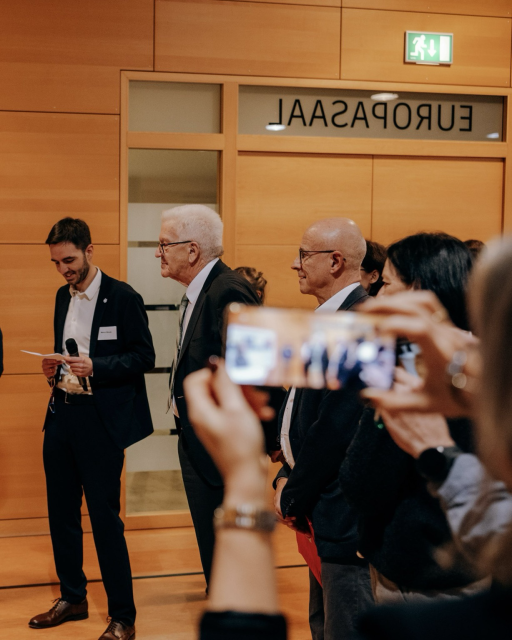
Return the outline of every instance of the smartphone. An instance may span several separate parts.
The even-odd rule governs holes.
[[[228,374],[235,383],[241,384],[311,388],[350,389],[357,391],[367,387],[388,389],[392,386],[396,354],[396,342],[392,337],[379,335],[379,316],[354,312],[316,313],[310,311],[248,306],[233,303],[227,309],[226,366]]]

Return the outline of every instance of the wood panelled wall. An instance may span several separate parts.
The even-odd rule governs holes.
[[[51,351],[54,295],[62,281],[51,264],[44,240],[52,224],[65,215],[85,218],[92,228],[98,264],[114,277],[121,276],[124,191],[120,192],[120,155],[123,138],[120,129],[122,71],[166,72],[251,77],[262,77],[261,84],[280,78],[286,84],[311,81],[311,86],[337,86],[341,88],[386,88],[402,82],[401,90],[434,92],[464,85],[467,93],[485,93],[486,87],[508,97],[510,92],[512,0],[213,0],[91,0],[87,2],[0,0],[0,292],[0,326],[4,332],[5,373],[0,382],[0,531],[16,531],[8,522],[32,521],[46,514],[41,452],[41,428],[48,390],[35,361],[19,353],[20,348]],[[270,279],[269,301],[278,304],[310,304],[299,297],[290,267],[303,228],[317,217],[340,214],[356,218],[366,234],[384,242],[419,228],[441,228],[465,236],[490,237],[511,220],[512,165],[506,156],[500,159],[378,156],[369,143],[365,152],[330,152],[308,156],[298,142],[294,153],[236,153],[236,132],[223,127],[230,157],[222,177],[223,206],[230,209],[226,239],[237,263],[259,264]],[[455,32],[455,63],[450,67],[423,67],[403,64],[403,32],[406,28]],[[232,121],[236,115],[236,88],[234,84],[223,95]]]

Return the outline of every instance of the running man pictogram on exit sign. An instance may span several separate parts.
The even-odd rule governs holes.
[[[405,62],[421,64],[453,64],[453,34],[447,33],[437,33],[406,31],[405,38]]]

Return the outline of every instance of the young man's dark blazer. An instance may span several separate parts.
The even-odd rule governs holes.
[[[211,487],[222,487],[223,482],[212,460],[195,434],[189,420],[183,390],[183,382],[186,376],[195,371],[204,368],[210,355],[222,356],[223,352],[224,326],[225,309],[232,301],[252,305],[260,305],[260,300],[255,291],[248,281],[219,260],[210,272],[195,304],[184,336],[174,382],[174,395],[179,415],[179,423],[182,430],[181,436],[184,447],[197,474]],[[193,402],[193,398],[188,400]]]
[[[153,428],[145,384],[144,373],[155,367],[155,353],[142,297],[129,284],[113,279],[103,272],[92,324],[89,355],[93,363],[93,373],[90,380],[95,405],[103,423],[116,445],[123,449],[151,434]],[[64,327],[71,297],[68,284],[57,291],[54,320],[55,352],[61,354]],[[112,340],[98,340],[100,327],[117,327],[117,338]]]
[[[363,408],[356,393],[344,391],[297,389],[291,415],[290,443],[295,462],[293,471],[286,463],[276,477],[289,477],[281,496],[281,508],[284,516],[293,516],[303,520],[306,516],[311,518],[318,552],[321,558],[341,558],[356,563],[357,539],[357,517],[345,500],[339,487],[338,474],[345,453],[356,431]],[[337,310],[351,310],[369,297],[362,286],[357,286]],[[286,399],[279,418],[279,432],[281,429]]]

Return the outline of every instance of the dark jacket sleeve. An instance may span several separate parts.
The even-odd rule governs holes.
[[[379,428],[374,422],[374,410],[367,408],[363,413],[354,438],[348,450],[340,470],[340,482],[342,490],[349,504],[362,514],[370,514],[380,510],[386,509],[387,505],[395,503],[399,494],[402,490],[407,477],[413,470],[414,459],[396,445],[385,428]]]
[[[95,384],[126,378],[138,374],[142,374],[154,368],[155,362],[155,354],[147,316],[142,298],[138,293],[131,291],[124,294],[119,311],[123,318],[123,339],[124,351],[119,354],[92,358],[93,366],[93,379]]]
[[[209,611],[203,614],[200,625],[200,640],[286,640],[286,622],[283,616],[278,614],[274,615],[230,611],[220,612]]]
[[[224,338],[224,329],[226,313],[226,307],[230,304],[236,302],[243,304],[255,306],[260,306],[261,302],[251,285],[240,276],[232,273],[227,276],[230,279],[223,283],[224,285],[220,292],[218,299],[217,309],[218,327],[220,335]]]
[[[281,497],[281,507],[283,515],[299,517],[309,515],[324,487],[338,476],[340,466],[353,437],[362,411],[362,406],[356,394],[340,390],[325,391],[318,408],[318,417],[308,430],[301,448]],[[302,402],[307,402],[307,391],[302,398]]]

